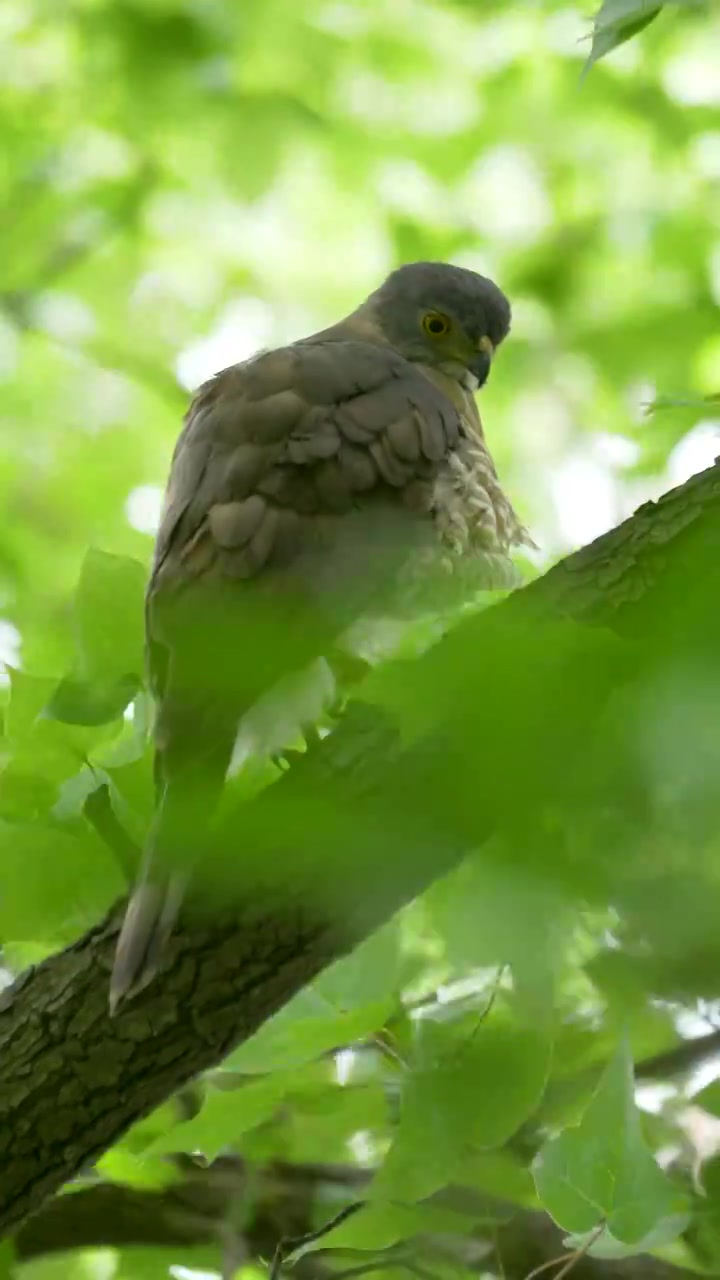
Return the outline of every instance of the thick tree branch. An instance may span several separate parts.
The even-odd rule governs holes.
[[[173,1246],[180,1248],[220,1244],[229,1219],[240,1203],[243,1207],[243,1234],[247,1257],[270,1259],[280,1237],[308,1231],[312,1224],[312,1210],[324,1187],[331,1187],[334,1194],[353,1194],[353,1186],[365,1187],[368,1179],[362,1170],[309,1165],[273,1165],[248,1171],[242,1159],[222,1156],[206,1169],[185,1159],[186,1168],[171,1185],[158,1191],[103,1183],[78,1190],[71,1197],[54,1197],[26,1222],[14,1238],[17,1255],[23,1259],[85,1247]]]
[[[319,971],[450,868],[499,824],[515,819],[519,775],[528,812],[561,784],[585,746],[611,692],[633,669],[639,649],[650,646],[654,668],[681,653],[702,654],[717,665],[720,640],[720,466],[715,466],[567,560],[501,605],[460,625],[433,651],[398,672],[401,735],[396,714],[358,705],[334,734],[279,782],[231,818],[206,866],[210,883],[222,850],[237,850],[232,914],[193,918],[173,939],[165,969],[156,982],[113,1021],[107,1014],[107,987],[118,911],[76,943],[25,974],[0,999],[0,1229],[7,1231],[112,1144],[126,1128],[249,1035]],[[604,626],[624,638],[618,650],[587,641],[595,632],[586,626],[556,633],[558,616]],[[431,691],[435,710],[427,722],[403,723],[404,710],[424,709]],[[552,719],[557,697],[570,688],[568,716]],[[226,899],[228,867],[220,873]]]
[[[76,1248],[150,1246],[183,1248],[219,1245],[230,1213],[249,1190],[243,1161],[225,1156],[206,1169],[189,1167],[184,1177],[165,1190],[153,1191],[103,1184],[51,1200],[21,1228],[15,1239],[18,1256],[23,1260]],[[266,1260],[272,1256],[279,1238],[307,1233],[314,1223],[330,1216],[340,1201],[362,1195],[370,1179],[365,1171],[350,1166],[277,1164],[253,1173],[248,1209],[244,1214],[243,1241],[247,1260]],[[479,1224],[470,1241],[476,1250],[484,1223],[496,1219],[499,1225],[487,1232],[488,1262],[500,1262],[506,1275],[521,1279],[537,1266],[564,1254],[563,1234],[546,1215],[491,1199],[471,1188],[449,1187],[437,1197],[438,1203],[454,1208]],[[624,1263],[585,1257],[573,1272],[581,1280],[682,1280],[696,1273],[672,1267],[654,1257],[633,1258]],[[343,1273],[340,1260],[330,1261],[321,1249],[295,1263],[292,1271],[303,1280],[328,1280],[334,1272]],[[415,1246],[419,1260],[434,1248],[432,1238],[425,1238]]]

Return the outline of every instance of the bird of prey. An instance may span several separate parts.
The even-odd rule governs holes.
[[[469,270],[439,262],[402,265],[348,317],[319,333],[224,369],[200,388],[191,405],[174,452],[146,600],[148,675],[157,706],[155,730],[157,802],[140,877],[121,928],[111,983],[111,1007],[143,987],[152,975],[179,908],[192,833],[209,820],[222,789],[241,717],[278,682],[328,653],[357,618],[390,615],[439,551],[447,562],[472,560],[486,569],[485,586],[499,585],[513,546],[530,540],[499,484],[474,399],[510,326],[510,305],[497,284]]]

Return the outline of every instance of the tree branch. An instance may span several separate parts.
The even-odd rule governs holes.
[[[228,1213],[246,1188],[246,1169],[241,1159],[223,1156],[206,1169],[189,1167],[183,1179],[163,1190],[153,1191],[106,1184],[91,1187],[51,1201],[25,1223],[14,1239],[18,1256],[22,1260],[78,1248],[151,1246],[184,1248],[220,1244]],[[297,1165],[278,1163],[252,1174],[252,1210],[246,1214],[243,1235],[248,1260],[272,1258],[279,1239],[311,1232],[311,1224],[328,1216],[339,1198],[362,1194],[370,1179],[364,1170],[351,1166]],[[468,1187],[448,1188],[438,1196],[438,1203],[458,1208],[468,1218],[477,1218],[478,1228],[471,1238],[475,1247],[483,1234],[482,1224],[497,1218],[500,1224],[486,1235],[506,1275],[521,1278],[550,1259],[569,1254],[563,1247],[563,1233],[546,1215],[492,1199]],[[682,1280],[697,1273],[673,1267],[653,1257],[632,1258],[622,1262],[585,1257],[578,1261],[573,1274],[582,1280]],[[306,1255],[292,1266],[301,1280],[327,1280],[333,1273],[322,1251]],[[432,1247],[432,1237],[427,1237],[418,1251],[422,1258]]]
[[[715,466],[636,515],[502,604],[461,624],[423,658],[398,669],[399,714],[357,704],[336,731],[268,790],[230,817],[202,867],[229,898],[226,850],[243,851],[235,860],[232,913],[196,913],[172,939],[165,969],[147,991],[110,1020],[107,1010],[107,987],[120,908],[71,947],[27,972],[0,997],[0,1231],[13,1227],[114,1142],[125,1129],[247,1037],[318,972],[483,841],[497,825],[516,820],[519,778],[527,814],[565,782],[573,764],[587,755],[587,744],[611,692],[637,665],[639,652],[651,651],[653,669],[683,654],[703,654],[716,665],[720,644],[720,466]],[[591,639],[600,625],[624,640],[617,651]],[[403,723],[404,712],[423,712],[431,692],[433,709],[427,721]],[[558,617],[594,624],[565,631],[557,632]],[[557,724],[557,697],[568,692],[568,714]]]

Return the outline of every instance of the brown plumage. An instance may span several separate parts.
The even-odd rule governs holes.
[[[440,553],[450,561],[472,557],[484,568],[486,585],[505,585],[511,546],[529,540],[501,488],[485,439],[472,392],[487,378],[491,356],[509,329],[509,304],[494,283],[460,268],[420,263],[397,270],[353,315],[327,331],[228,368],[201,387],[190,408],[174,454],[147,596],[147,631],[150,677],[157,704],[156,742],[158,805],[141,876],[121,931],[111,989],[111,1005],[144,985],[152,974],[182,895],[176,866],[187,863],[198,821],[208,822],[222,786],[239,720],[281,678],[327,652],[356,618],[393,613],[408,582]]]

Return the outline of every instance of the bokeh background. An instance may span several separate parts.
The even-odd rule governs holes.
[[[147,703],[139,695],[132,714],[78,728],[44,713],[67,672],[123,676],[141,647],[141,593],[169,461],[191,390],[220,367],[338,319],[402,261],[447,259],[495,277],[512,299],[515,322],[480,401],[487,433],[505,485],[539,545],[533,569],[541,570],[712,461],[720,451],[720,10],[710,4],[668,0],[653,22],[582,75],[591,47],[591,6],[536,0],[5,0],[0,4],[0,656],[5,662],[0,804],[0,937],[9,970],[46,955],[91,925],[125,888],[121,869],[79,811],[98,778],[109,779],[137,836],[151,796]],[[460,1089],[453,1122],[459,1151],[469,1114],[494,1124],[494,1087],[506,1061],[519,1073],[508,1133],[462,1168],[466,1184],[546,1223],[528,1166],[552,1126],[574,1123],[627,1022],[642,1089],[644,1135],[664,1165],[676,1168],[698,1214],[673,1260],[720,1273],[720,1122],[716,843],[701,852],[661,829],[636,843],[642,937],[621,930],[611,909],[584,916],[558,943],[558,1026],[547,1109],[514,1146],[504,1140],[537,1104],[550,1068],[546,1028],[526,1027],[497,971],[493,947],[507,925],[532,966],[541,925],[564,922],[552,885],[512,872],[489,887],[484,869],[467,865],[307,991],[203,1085],[205,1105],[185,1129],[170,1104],[102,1158],[86,1179],[143,1194],[167,1185],[169,1153],[305,1165],[327,1159],[361,1173],[389,1149],[416,1023],[426,1017],[453,1046],[496,1004],[484,1044],[496,1043],[501,1068],[480,1056]],[[216,1245],[191,1258],[191,1229],[175,1210],[167,1249],[99,1248],[16,1263],[0,1249],[0,1280],[137,1280],[235,1272]],[[277,1235],[324,1219],[349,1193],[343,1179],[286,1211],[273,1192],[253,1254],[236,1273],[259,1278]],[[433,1253],[433,1278],[509,1277],[494,1235],[485,1252]],[[653,784],[677,748],[676,724],[649,715],[644,743]],[[446,1174],[419,1125],[403,1157],[441,1185]],[[705,686],[698,684],[683,730],[689,742]],[[416,1204],[396,1235],[428,1227]],[[709,1053],[682,1057],[691,1038],[706,1038]],[[450,1090],[442,1079],[428,1101],[441,1111]],[[714,1172],[699,1191],[698,1164],[709,1153]],[[643,8],[639,0],[605,0],[617,12]],[[524,1217],[502,1256],[531,1229]],[[378,1036],[392,1023],[400,1051]],[[363,1049],[331,1055],[345,1037]],[[667,881],[655,900],[650,887],[661,870]],[[328,1275],[310,1260],[305,1280]],[[560,1246],[542,1237],[540,1258]]]
[[[0,647],[5,657],[51,675],[67,660],[66,604],[88,544],[147,559],[170,455],[190,389],[211,373],[263,346],[299,336],[351,309],[396,263],[421,258],[448,259],[495,276],[514,301],[514,330],[482,401],[486,426],[504,478],[541,546],[540,565],[602,532],[644,501],[707,464],[718,450],[718,420],[699,400],[720,388],[720,133],[719,16],[687,6],[668,6],[651,26],[579,80],[590,46],[590,13],[581,5],[357,0],[246,0],[241,4],[162,0],[3,1],[0,17],[0,162],[2,249],[0,270],[1,488],[4,517],[0,534]],[[658,395],[693,402],[647,415]]]

